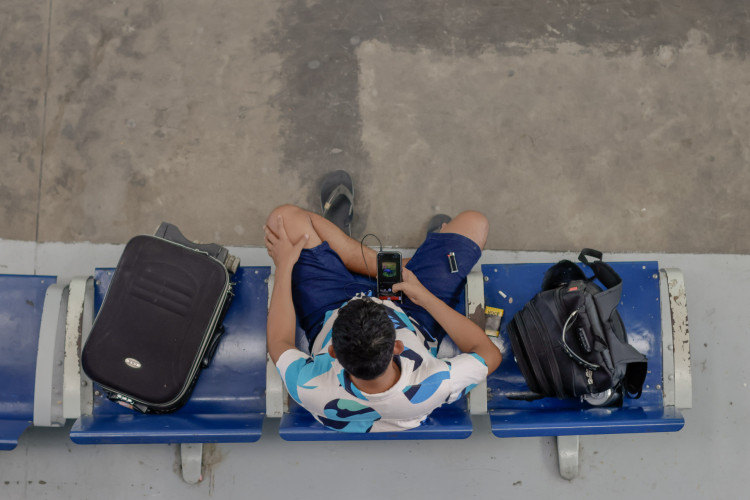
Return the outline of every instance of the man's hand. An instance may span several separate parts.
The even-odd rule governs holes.
[[[272,229],[264,225],[265,239],[265,244],[269,255],[272,259],[277,268],[285,268],[290,269],[296,263],[303,248],[309,239],[309,234],[304,234],[295,244],[291,241],[285,230],[282,217],[280,214],[277,219],[276,227]]]
[[[428,290],[411,271],[405,268],[402,271],[403,281],[393,286],[394,291],[403,291],[411,301],[425,309],[442,327],[463,353],[475,353],[482,357],[488,369],[488,374],[493,372],[500,364],[502,360],[502,355],[495,345],[490,341],[483,330],[465,316],[455,311]]]
[[[405,267],[402,270],[402,277],[403,281],[394,285],[392,288],[394,292],[401,291],[406,294],[411,301],[415,304],[424,307],[425,300],[432,294],[418,279],[415,274]]]

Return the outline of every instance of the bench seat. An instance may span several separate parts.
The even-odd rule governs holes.
[[[235,296],[224,320],[225,331],[210,365],[201,372],[190,399],[183,407],[173,413],[160,415],[143,415],[107,400],[105,391],[93,383],[93,410],[91,415],[82,415],[73,425],[70,435],[72,440],[79,444],[125,443],[196,443],[251,442],[260,439],[265,410],[266,363],[265,331],[267,315],[269,267],[240,267],[233,277]],[[113,269],[97,269],[95,276],[95,310],[100,307],[113,275]]]
[[[534,399],[525,382],[512,353],[506,327],[511,318],[540,290],[544,272],[553,264],[485,264],[481,268],[485,278],[485,302],[487,306],[504,309],[499,340],[505,358],[499,369],[488,378],[488,409],[493,434],[499,437],[550,436],[658,432],[671,432],[681,430],[685,421],[677,407],[665,405],[663,391],[662,334],[671,336],[671,332],[662,332],[662,307],[660,291],[660,273],[657,262],[609,262],[623,280],[622,298],[618,310],[625,324],[629,343],[648,357],[648,372],[640,399],[625,398],[621,408],[599,408],[574,399],[559,400],[555,398]]]
[[[289,412],[283,415],[280,425],[280,436],[286,441],[335,441],[358,440],[407,440],[464,439],[470,436],[472,432],[472,424],[465,397],[451,404],[443,406],[435,410],[420,427],[403,431],[370,433],[349,433],[332,430],[327,428],[314,419],[312,415],[291,399],[289,405]]]
[[[46,293],[49,286],[56,283],[56,278],[48,276],[0,275],[0,378],[3,388],[0,392],[0,450],[10,450],[16,448],[20,435],[33,424],[34,416],[36,375],[39,339]],[[57,326],[57,314],[52,322]]]
[[[684,425],[684,420],[680,412],[673,407],[653,408],[643,408],[626,407],[617,409],[595,408],[572,410],[526,410],[522,409],[510,410],[489,410],[493,434],[498,437],[520,437],[610,434],[679,431]]]

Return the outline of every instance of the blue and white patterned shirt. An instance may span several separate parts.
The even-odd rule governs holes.
[[[435,358],[436,346],[429,344],[403,311],[394,302],[371,299],[385,304],[396,329],[396,339],[402,341],[405,347],[403,353],[394,358],[400,366],[401,374],[396,384],[385,392],[374,394],[362,393],[352,382],[340,363],[328,353],[333,323],[338,315],[338,310],[328,312],[321,331],[311,349],[313,357],[297,349],[286,350],[279,358],[276,366],[292,398],[305,408],[322,424],[332,429],[347,432],[380,432],[410,429],[418,426],[436,408],[445,403],[452,403],[464,395],[487,376],[487,367],[483,359],[475,353],[466,353],[447,359]]]

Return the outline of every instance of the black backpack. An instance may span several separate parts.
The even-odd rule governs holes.
[[[621,297],[622,279],[608,264],[601,261],[602,252],[584,248],[578,259],[594,271],[594,277],[587,278],[581,269],[570,261],[561,261],[546,272],[542,290],[513,317],[507,328],[515,358],[530,390],[543,396],[562,398],[582,397],[592,404],[621,404],[624,391],[634,398],[640,397],[647,372],[647,358],[628,343],[624,324],[616,309]],[[603,291],[593,280],[597,279],[607,288]],[[601,396],[607,401],[595,403]],[[586,257],[599,259],[591,262]]]

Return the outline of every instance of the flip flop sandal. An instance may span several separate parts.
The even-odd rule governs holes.
[[[427,234],[434,232],[438,232],[442,229],[442,225],[451,221],[452,219],[451,217],[445,214],[438,214],[433,216],[428,223]]]
[[[323,217],[332,222],[346,234],[351,236],[351,224],[353,216],[354,197],[352,180],[350,176],[346,171],[338,170],[328,174],[322,179],[321,186],[321,204]]]

